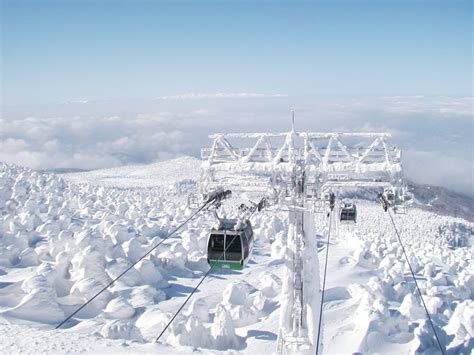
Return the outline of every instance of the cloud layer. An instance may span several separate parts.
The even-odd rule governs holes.
[[[392,133],[392,142],[402,148],[406,175],[418,182],[435,184],[473,195],[473,116],[472,111],[473,97],[399,97],[363,98],[349,100],[321,98],[259,97],[249,100],[217,100],[208,94],[200,94],[205,100],[184,99],[167,99],[135,103],[98,103],[92,100],[88,103],[71,104],[50,108],[27,108],[20,110],[3,110],[3,117],[0,121],[0,160],[40,169],[74,168],[79,169],[96,169],[134,163],[147,163],[185,154],[199,156],[200,148],[210,143],[206,135],[217,132],[257,132],[265,131],[280,132],[290,130],[290,109],[296,109],[296,129],[300,131],[388,131]],[[245,99],[253,94],[244,94]],[[38,113],[32,118],[32,112]]]
[[[131,163],[145,163],[159,159],[164,159],[188,152],[189,145],[187,141],[185,132],[174,129],[160,130],[160,119],[143,119],[139,117],[128,119],[113,116],[97,118],[72,117],[66,118],[31,118],[12,120],[1,120],[0,160],[40,169],[74,168],[81,169],[93,169],[114,166]]]
[[[180,100],[213,99],[240,99],[271,98],[286,97],[289,95],[283,94],[274,94],[252,93],[248,93],[244,92],[238,93],[229,93],[221,92],[219,93],[188,93],[175,95],[163,96],[157,98],[160,100]]]

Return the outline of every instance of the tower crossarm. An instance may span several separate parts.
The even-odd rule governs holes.
[[[382,172],[395,173],[401,170],[401,157],[399,149],[387,144],[390,133],[328,133],[306,132],[288,132],[286,133],[246,133],[214,134],[209,137],[214,141],[211,147],[202,149],[201,156],[206,161],[208,169],[259,172],[267,173],[279,170],[279,165],[296,164],[311,171],[324,173],[345,172],[364,173]]]
[[[204,186],[204,190],[220,187],[243,191],[270,190],[281,196],[287,194],[293,183],[290,178],[296,170],[305,174],[305,198],[316,199],[321,198],[323,193],[329,187],[340,189],[365,187],[378,189],[393,188],[403,194],[403,180],[400,148],[388,144],[390,133],[299,132],[290,131],[285,133],[221,133],[211,135],[212,143],[211,147],[202,149]]]

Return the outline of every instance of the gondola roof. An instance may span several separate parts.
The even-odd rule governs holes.
[[[220,219],[219,224],[219,230],[238,231],[242,231],[247,225],[247,221],[243,221],[238,219]]]

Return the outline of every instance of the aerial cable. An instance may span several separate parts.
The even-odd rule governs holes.
[[[420,298],[425,311],[434,334],[439,348],[442,354],[445,355],[445,353],[442,346],[431,317],[429,313],[418,284],[416,279],[415,274],[408,258],[406,251],[395,223],[390,210],[388,210],[388,215],[389,213],[390,218],[403,252],[405,256],[406,261],[408,265],[416,287],[418,294]]]
[[[172,323],[177,316],[182,310],[206,278],[214,268],[214,266],[218,263],[237,236],[238,235],[234,236],[229,244],[221,254],[217,260],[213,261],[211,266],[207,272],[203,276],[199,282],[188,296],[187,298],[170,320],[162,331],[158,336],[154,342],[158,342],[159,340]],[[248,218],[249,220],[253,216],[256,211],[260,211],[264,208],[268,206],[268,201],[263,197],[260,202],[253,207],[251,213]]]
[[[238,207],[238,210],[244,215],[240,218],[244,218],[244,217],[248,220],[250,220],[256,212],[260,212],[265,208],[271,206],[268,200],[264,195],[257,204],[252,201],[249,202],[253,205],[249,207],[243,203]],[[220,220],[220,219],[217,215],[216,218]]]
[[[333,209],[331,207],[331,211],[329,214],[329,223],[328,227],[326,249],[325,262],[323,278],[322,291],[320,309],[320,313],[318,329],[316,348],[316,355],[318,354],[320,342],[321,330],[322,319],[323,307],[325,291],[326,280],[327,270],[328,260],[329,244],[331,228],[331,225],[333,213],[332,214]]]
[[[255,213],[256,211],[260,212],[265,208],[269,206],[269,203],[266,197],[262,197],[259,203],[255,204],[252,208],[251,212],[248,218],[249,220]]]
[[[172,230],[171,232],[135,262],[115,278],[105,286],[96,294],[65,319],[61,323],[57,325],[55,329],[59,328],[81,310],[85,307],[103,292],[115,283],[119,279],[136,265],[158,247],[165,241],[174,234],[185,225],[199,213],[203,210],[211,203],[215,201],[215,199],[209,198],[204,204],[183,222]]]
[[[235,235],[225,249],[221,254],[218,259],[214,261],[209,269],[203,276],[199,282],[188,296],[184,302],[176,312],[156,339],[155,342],[158,342],[159,340],[172,323],[177,316],[185,306],[190,299],[198,289],[203,282],[213,269],[214,267],[220,260],[222,258],[229,247],[236,238],[239,235]]]

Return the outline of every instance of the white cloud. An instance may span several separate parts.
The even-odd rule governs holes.
[[[14,153],[20,151],[27,150],[28,148],[28,143],[24,140],[22,139],[8,138],[7,139],[0,141],[0,152],[10,153]]]
[[[210,145],[207,135],[218,132],[257,132],[262,131],[281,132],[290,130],[291,119],[290,108],[296,108],[296,130],[301,131],[387,131],[392,133],[391,143],[402,148],[407,177],[422,182],[437,184],[474,195],[472,186],[473,172],[473,116],[471,112],[472,98],[422,97],[410,97],[361,98],[350,100],[324,98],[295,101],[291,99],[272,100],[270,105],[268,100],[247,100],[244,105],[241,100],[166,100],[149,102],[145,105],[141,103],[133,111],[126,103],[126,108],[109,107],[98,111],[81,111],[81,115],[55,111],[42,117],[22,116],[0,120],[0,160],[41,169],[70,168],[95,169],[133,163],[145,163],[185,154],[199,156],[201,147]],[[84,105],[93,110],[95,105]]]
[[[150,162],[163,156],[171,157],[183,154],[189,154],[189,138],[181,131],[167,127],[159,120],[145,120],[138,118],[105,117],[99,118],[78,116],[63,118],[31,118],[11,120],[2,120],[0,132],[0,161],[28,166],[38,169],[73,168],[92,169],[115,166],[132,162]]]
[[[382,97],[381,100],[382,106],[386,111],[403,114],[412,113],[423,113],[440,114],[446,116],[473,116],[473,111],[474,97],[458,97],[458,98],[438,96],[390,96],[388,97]]]
[[[406,175],[410,177],[413,181],[420,183],[449,187],[457,191],[474,194],[474,171],[473,162],[467,158],[436,151],[427,151],[413,150],[409,149],[404,152],[404,170]]]
[[[174,95],[164,96],[158,97],[158,100],[181,100],[204,99],[237,99],[260,98],[269,98],[288,97],[288,94],[274,94],[252,93],[248,93],[244,92],[238,93],[222,93],[189,93]]]
[[[74,100],[70,100],[66,103],[71,104],[86,104],[91,103],[91,101],[86,99],[72,99]]]

